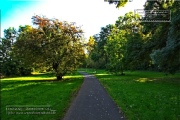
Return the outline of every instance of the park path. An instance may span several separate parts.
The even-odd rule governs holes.
[[[84,72],[79,72],[84,75],[84,81],[82,85],[80,90],[79,90],[78,94],[73,102],[70,107],[65,116],[63,120],[125,120],[120,110],[107,93],[95,76],[91,75],[88,74]]]

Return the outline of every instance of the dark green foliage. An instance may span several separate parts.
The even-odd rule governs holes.
[[[152,58],[154,62],[154,64],[158,65],[159,69],[160,69],[166,72],[175,73],[175,71],[179,70],[180,62],[180,29],[180,13],[179,15],[180,9],[180,4],[179,2],[175,2],[172,8],[172,21],[171,21],[169,29],[167,29],[168,33],[167,34],[167,38],[165,46],[161,48],[154,51],[153,52],[151,55]]]
[[[95,38],[95,43],[94,48],[89,55],[89,57],[87,58],[94,60],[90,63],[92,64],[89,64],[89,67],[93,67],[92,66],[96,68],[106,68],[106,64],[108,63],[108,56],[106,52],[105,51],[104,47],[107,43],[108,36],[109,36],[113,28],[113,25],[109,25],[111,24],[107,25],[106,27],[102,27],[101,30],[101,32],[100,33],[93,36],[94,40]]]
[[[123,16],[120,16],[114,25],[109,25],[103,28],[99,34],[95,36],[96,43],[88,58],[92,60],[93,65],[92,66],[96,65],[96,68],[105,68],[109,71],[116,73],[123,73],[123,69],[134,70],[155,70],[162,71],[166,73],[174,73],[180,69],[180,38],[180,7],[180,2],[169,0],[171,1],[167,1],[164,0],[160,1],[147,1],[145,5],[145,10],[153,11],[164,10],[171,11],[171,22],[140,22],[140,16],[131,12],[127,13]],[[145,16],[149,14],[149,13],[145,11]],[[147,19],[157,19],[152,17]],[[125,30],[125,33],[121,32]],[[103,67],[100,66],[102,63]]]
[[[5,30],[4,29],[4,34],[5,38],[1,38],[0,41],[0,73],[5,76],[10,76],[23,75],[27,75],[31,74],[31,68],[27,66],[25,66],[23,65],[23,61],[19,59],[17,55],[14,51],[14,47],[15,39],[17,35],[17,31],[13,28],[9,28]]]

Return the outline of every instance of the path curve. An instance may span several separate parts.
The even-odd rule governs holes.
[[[77,96],[71,105],[65,116],[63,120],[126,120],[123,116],[120,110],[111,98],[107,93],[98,80],[95,76],[88,74],[84,72],[79,72],[84,75],[84,81],[79,91]]]

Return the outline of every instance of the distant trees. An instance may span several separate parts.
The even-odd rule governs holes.
[[[106,68],[108,61],[108,56],[105,50],[105,48],[104,48],[107,43],[108,36],[110,35],[111,31],[113,28],[113,26],[111,25],[107,25],[106,27],[102,27],[100,33],[101,34],[97,34],[93,36],[93,37],[95,41],[93,48],[89,54],[89,55],[88,59],[91,59],[87,61],[89,61],[92,63],[87,65],[90,67],[99,68]]]
[[[107,64],[107,69],[112,72],[115,72],[117,74],[118,71],[121,71],[122,76],[124,74],[123,72],[125,64],[125,60],[124,60],[126,52],[126,45],[127,39],[125,38],[125,34],[126,34],[125,30],[120,30],[115,27],[113,28],[115,29],[113,29],[111,34],[109,35],[107,43],[105,46],[105,50],[107,54],[109,61]]]
[[[108,25],[102,28],[100,33],[95,35],[94,38],[96,43],[88,58],[95,62],[92,64],[97,64],[96,68],[105,68],[109,71],[113,72],[117,74],[119,73],[123,74],[123,69],[134,70],[158,70],[171,73],[175,73],[178,70],[180,70],[179,65],[180,67],[180,39],[179,41],[180,35],[180,30],[179,26],[180,18],[179,11],[180,13],[180,3],[176,1],[147,1],[144,9],[153,11],[158,10],[171,10],[171,22],[140,22],[141,19],[139,15],[131,12],[127,13],[123,16],[120,16],[114,25]],[[116,2],[117,4],[124,1]]]
[[[86,46],[87,46],[87,52],[90,53],[94,48],[95,42],[95,38],[94,40],[93,36],[90,36],[89,40]]]
[[[27,67],[26,68],[23,64],[23,61],[20,61],[20,60],[17,56],[14,51],[15,50],[14,45],[16,41],[16,37],[18,36],[18,33],[16,29],[11,27],[9,28],[4,30],[4,35],[5,37],[0,39],[0,73],[6,75],[6,76],[15,75],[27,75],[31,73],[31,68]]]
[[[60,21],[57,19],[51,19],[44,17],[42,17],[37,15],[32,17],[33,22],[36,27],[32,27],[28,25],[19,27],[18,35],[14,44],[13,45],[13,50],[12,50],[20,61],[23,61],[24,66],[29,66],[38,68],[39,67],[45,67],[48,69],[52,69],[56,72],[57,80],[61,80],[62,78],[65,74],[74,70],[81,64],[85,57],[83,39],[83,32],[80,27],[77,27],[75,23],[69,23],[65,21],[64,22]]]

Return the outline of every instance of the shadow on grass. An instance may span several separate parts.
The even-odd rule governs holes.
[[[41,84],[42,85],[54,85],[54,83],[66,83],[73,82],[75,80],[82,79],[82,76],[74,74],[72,74],[64,76],[62,80],[57,80],[55,76],[55,74],[51,73],[46,73],[41,74],[37,74],[29,76],[17,77],[5,78],[1,80],[1,89],[2,87],[1,91],[6,91],[13,90],[18,88],[29,87],[29,86],[33,87]]]
[[[58,85],[59,83],[70,85],[76,80],[78,80],[82,79],[82,76],[78,75],[69,75],[65,76],[62,80],[51,79],[53,78],[48,79],[50,77],[55,77],[51,75],[53,74],[44,74],[42,78],[42,75],[34,75],[30,76],[30,77],[34,76],[32,77],[38,77],[43,79],[43,77],[47,79],[44,80],[21,80],[23,79],[19,80],[3,80],[1,81],[2,85],[1,83],[1,89],[2,87],[1,91],[8,91],[18,89],[24,89],[25,87],[28,88],[33,89],[31,88],[36,87],[40,85]]]
[[[41,75],[33,75],[28,77],[34,78],[38,77],[39,78],[47,78],[44,80],[23,80],[23,78],[20,80],[10,80],[2,80],[2,85],[1,83],[3,89],[2,94],[2,99],[3,103],[1,107],[2,112],[1,115],[2,120],[33,120],[41,120],[52,119],[54,119],[52,120],[64,118],[63,117],[71,102],[72,96],[74,96],[79,89],[81,85],[83,80],[83,76],[76,74],[72,74],[66,75],[63,80],[59,81],[54,80],[56,79],[50,79],[53,77],[55,78],[55,76],[49,76],[44,74],[39,74]],[[46,114],[40,115],[11,115],[11,116],[6,114],[6,105],[48,105],[46,104],[51,105],[51,106],[53,110],[56,110],[56,114],[50,115],[49,114],[45,115]]]

